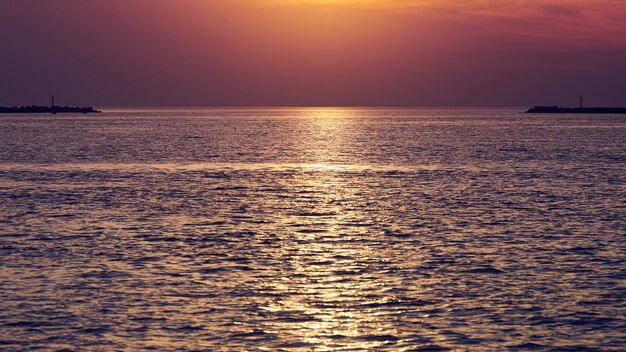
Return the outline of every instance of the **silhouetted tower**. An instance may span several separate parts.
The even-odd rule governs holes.
[[[54,101],[55,97],[54,99],[54,95],[52,95],[51,100],[51,107],[53,110],[55,105]]]
[[[52,95],[51,100],[51,112],[52,114],[56,114],[56,111],[54,99],[54,95]]]
[[[581,95],[580,100],[580,109],[584,108],[583,107],[583,98]]]

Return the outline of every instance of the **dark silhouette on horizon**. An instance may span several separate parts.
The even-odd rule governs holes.
[[[51,106],[38,106],[32,105],[28,106],[0,107],[0,113],[49,113],[53,114],[62,113],[80,113],[84,114],[91,113],[101,113],[102,111],[97,110],[92,107],[82,107],[74,106],[76,107],[64,106],[56,106],[54,96],[51,97]]]
[[[581,95],[580,99],[580,103],[579,107],[575,108],[568,107],[550,106],[536,106],[526,111],[525,113],[552,113],[575,114],[626,114],[626,107],[583,107],[583,98]]]
[[[612,107],[601,107],[575,108],[552,106],[536,106],[526,111],[526,113],[552,113],[575,114],[626,114],[626,108]]]

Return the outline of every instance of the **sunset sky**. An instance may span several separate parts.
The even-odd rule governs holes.
[[[626,106],[626,0],[202,0],[3,0],[0,4],[0,105],[46,104],[54,92],[60,104],[107,106],[520,106],[542,104],[576,105],[581,94],[589,105]]]

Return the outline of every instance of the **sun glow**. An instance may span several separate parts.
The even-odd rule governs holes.
[[[262,0],[263,3],[274,5],[325,5],[348,6],[364,6],[387,7],[413,7],[424,4],[429,2],[427,1],[388,0],[383,0]]]

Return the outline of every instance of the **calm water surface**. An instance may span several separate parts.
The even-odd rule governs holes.
[[[111,112],[96,116],[0,116],[0,350],[264,350],[563,351],[626,350],[626,116],[523,115],[515,111],[457,111],[311,110],[192,110]]]

